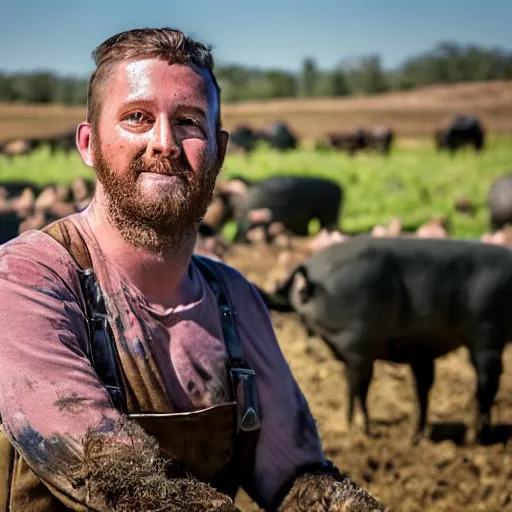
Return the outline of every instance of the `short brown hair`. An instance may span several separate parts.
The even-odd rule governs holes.
[[[87,121],[92,124],[96,124],[100,111],[100,97],[99,90],[101,85],[108,76],[112,66],[122,61],[146,58],[159,58],[163,60],[167,60],[169,64],[192,64],[208,70],[216,89],[219,103],[219,114],[216,126],[220,127],[220,89],[213,72],[214,63],[211,51],[211,46],[200,43],[187,36],[179,30],[165,27],[158,29],[147,28],[130,30],[119,33],[109,38],[97,47],[92,53],[96,67],[91,76],[88,83],[87,112]]]

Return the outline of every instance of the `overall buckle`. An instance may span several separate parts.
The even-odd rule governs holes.
[[[238,413],[237,418],[237,429],[246,432],[251,432],[260,429],[261,424],[257,390],[256,385],[255,371],[251,369],[239,368],[231,368],[230,373],[234,394],[237,404]]]

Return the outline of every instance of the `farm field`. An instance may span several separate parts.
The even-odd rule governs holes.
[[[238,174],[253,180],[276,175],[309,175],[330,178],[344,186],[345,196],[339,227],[348,234],[367,233],[377,224],[388,224],[395,216],[401,219],[405,230],[412,231],[435,216],[446,216],[451,238],[478,238],[488,230],[487,191],[495,178],[512,170],[512,81],[425,88],[369,98],[285,100],[223,106],[223,123],[229,130],[242,123],[260,128],[277,119],[287,122],[301,140],[301,149],[283,154],[261,146],[249,156],[228,154],[219,181]],[[355,425],[350,429],[345,421],[346,387],[343,362],[336,361],[321,340],[315,338],[312,351],[306,351],[306,334],[293,314],[271,313],[277,338],[318,422],[326,454],[358,483],[364,486],[394,512],[512,512],[512,343],[505,349],[504,370],[492,414],[494,433],[488,445],[466,446],[462,441],[464,430],[473,420],[476,409],[474,398],[475,376],[466,348],[458,350],[436,361],[436,375],[430,398],[429,422],[432,427],[430,436],[415,447],[410,442],[418,414],[411,373],[406,366],[377,361],[368,401],[374,435],[368,438]],[[0,142],[14,138],[51,136],[73,128],[86,115],[83,107],[0,105]],[[0,184],[14,180],[68,184],[77,176],[94,178],[94,172],[83,165],[78,154],[50,156],[48,147],[10,161],[0,156]],[[313,150],[313,142],[328,131],[345,131],[385,123],[395,130],[398,137],[389,157],[361,153],[353,157],[331,150]],[[479,155],[466,148],[453,156],[435,151],[433,130],[449,122],[458,112],[478,115],[489,132],[487,148]],[[230,245],[225,261],[242,272],[247,278],[266,289],[287,274],[279,259],[279,247]],[[474,215],[458,213],[454,202],[461,196],[473,203]],[[256,506],[242,491],[236,501],[242,512],[257,512]],[[231,237],[233,225],[226,226],[225,235]],[[311,235],[319,228],[312,222]]]
[[[394,216],[400,217],[405,229],[414,229],[434,215],[446,215],[451,223],[451,235],[458,237],[478,237],[487,229],[487,211],[484,204],[488,187],[495,177],[512,169],[512,80],[419,88],[413,91],[397,92],[371,97],[331,99],[281,100],[224,105],[222,111],[223,124],[229,130],[242,123],[260,128],[277,119],[287,122],[300,139],[300,150],[287,154],[261,149],[247,158],[241,155],[228,155],[220,179],[231,174],[241,174],[257,179],[276,174],[307,174],[332,178],[344,186],[346,195],[340,226],[347,233],[368,232],[375,224],[388,222]],[[85,107],[76,107],[0,104],[0,141],[23,137],[51,136],[74,128],[85,116]],[[9,163],[0,157],[0,180],[27,179],[43,183],[54,181],[70,182],[75,176],[94,176],[83,164],[76,152],[68,159],[63,154],[51,159],[47,150],[43,149]],[[390,158],[367,154],[359,154],[353,158],[333,151],[322,152],[313,150],[313,142],[329,131],[346,131],[382,123],[392,126],[398,138]],[[447,124],[457,113],[478,114],[491,137],[487,151],[477,157],[468,149],[453,157],[435,152],[433,130]],[[474,218],[455,213],[454,200],[460,194],[475,203],[476,208]]]

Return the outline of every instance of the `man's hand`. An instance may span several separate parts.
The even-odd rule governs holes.
[[[124,512],[137,510],[158,511],[236,512],[237,509],[230,498],[188,474],[174,461],[160,458],[157,441],[147,434],[138,424],[131,420],[124,419],[108,431],[89,431],[84,441],[84,458],[66,471],[74,487],[84,487],[94,503],[98,503],[101,510]]]
[[[314,473],[308,473],[298,478],[284,499],[277,512],[384,512],[384,507],[380,504],[364,490],[356,485],[349,477],[333,473],[318,472]]]

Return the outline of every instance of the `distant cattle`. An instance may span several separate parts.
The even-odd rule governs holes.
[[[393,131],[390,127],[386,126],[375,126],[366,132],[366,145],[367,149],[374,149],[378,151],[383,154],[389,154],[395,135]]]
[[[231,150],[239,150],[246,154],[251,152],[255,148],[256,144],[259,139],[259,134],[250,127],[246,125],[238,125],[230,134],[229,144]]]
[[[363,150],[375,150],[385,155],[389,154],[394,138],[394,133],[392,129],[386,126],[378,126],[370,129],[365,129],[361,128],[351,133],[328,133],[326,137],[327,146],[331,148],[345,151],[352,156],[357,152]]]
[[[247,154],[251,152],[259,141],[265,141],[271,148],[282,151],[298,148],[298,140],[296,135],[292,131],[287,124],[281,121],[273,122],[267,129],[257,130],[245,125],[238,125],[230,134],[230,151],[241,151]]]
[[[459,149],[466,146],[473,147],[477,153],[484,149],[485,141],[485,131],[479,119],[475,117],[463,116],[457,116],[446,129],[441,129],[436,131],[435,136],[436,143],[438,150],[448,149],[453,154]]]
[[[328,133],[326,137],[327,146],[334,149],[346,151],[348,154],[353,155],[357,151],[363,149],[365,146],[365,134],[364,130],[358,130],[352,133]]]
[[[265,141],[274,149],[282,151],[296,149],[298,145],[298,140],[296,135],[292,131],[288,125],[282,121],[273,122],[270,127],[260,132],[259,137]]]

